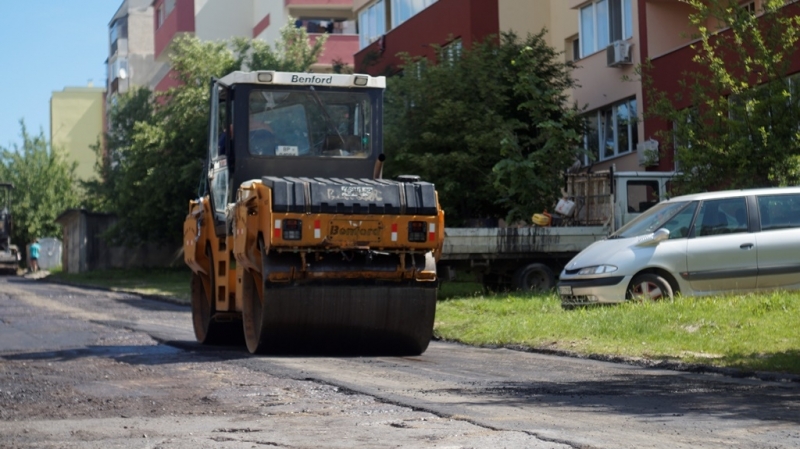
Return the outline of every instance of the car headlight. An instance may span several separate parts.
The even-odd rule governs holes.
[[[618,267],[611,265],[600,265],[598,266],[592,266],[583,268],[578,271],[577,275],[589,275],[598,274],[611,273],[617,271]]]

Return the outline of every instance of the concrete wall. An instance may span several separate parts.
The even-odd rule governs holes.
[[[65,272],[72,273],[121,268],[162,267],[171,265],[179,249],[151,243],[133,247],[115,246],[108,244],[104,238],[104,234],[116,223],[117,219],[114,215],[93,213],[83,210],[70,210],[61,214],[56,221],[62,225],[63,235],[62,267]]]
[[[550,38],[552,30],[550,5],[553,0],[500,0],[498,5],[499,29],[503,31],[513,31],[523,39],[528,33],[535,34],[539,32],[544,28],[549,30],[546,40],[549,45],[553,45],[552,39]]]
[[[50,108],[51,115],[50,126],[50,141],[54,148],[64,150],[68,160],[78,162],[78,167],[76,173],[82,179],[86,180],[96,177],[94,170],[96,155],[91,146],[96,144],[102,135],[105,109],[105,88],[85,87],[67,87],[62,91],[52,93]]]
[[[252,1],[194,0],[195,24],[195,33],[198,38],[205,41],[227,40],[237,36],[251,38],[254,25],[254,10]]]

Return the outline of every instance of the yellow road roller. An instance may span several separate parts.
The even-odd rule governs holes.
[[[425,351],[432,336],[438,284],[436,265],[444,243],[444,213],[440,207],[434,185],[411,175],[383,180],[382,117],[385,78],[358,74],[321,74],[266,71],[235,72],[211,81],[207,164],[200,198],[191,201],[184,225],[184,258],[192,272],[191,289],[193,326],[197,340],[204,344],[229,344],[243,339],[250,353],[306,353],[335,351],[416,355]]]

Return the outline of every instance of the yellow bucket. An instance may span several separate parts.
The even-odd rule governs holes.
[[[535,225],[540,226],[549,226],[551,223],[551,218],[549,214],[534,214],[532,217],[532,221]]]

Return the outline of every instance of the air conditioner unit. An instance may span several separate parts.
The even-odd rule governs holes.
[[[653,139],[650,139],[646,141],[638,143],[636,147],[639,165],[644,167],[657,165],[659,161],[659,142]]]
[[[630,50],[631,50],[631,43],[626,41],[616,41],[607,47],[607,67],[616,67],[624,65],[632,64]]]

